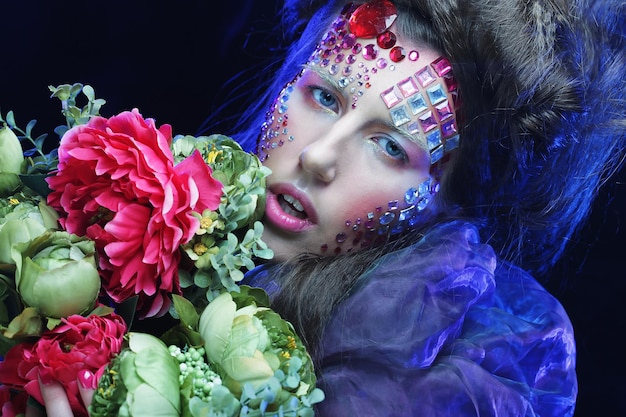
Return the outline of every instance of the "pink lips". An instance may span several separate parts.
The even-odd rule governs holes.
[[[312,204],[306,195],[296,188],[288,184],[275,184],[267,190],[266,201],[266,205],[265,216],[267,220],[275,226],[287,232],[300,232],[308,230],[314,227],[317,221],[315,211]],[[303,219],[294,216],[284,211],[279,202],[278,197],[281,194],[290,196],[296,199],[302,206],[307,214],[307,218]]]

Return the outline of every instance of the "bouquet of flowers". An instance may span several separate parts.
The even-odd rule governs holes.
[[[170,125],[156,126],[154,120],[146,119],[135,109],[106,118],[99,115],[104,100],[96,98],[92,87],[80,84],[51,87],[52,96],[60,99],[66,123],[54,130],[62,139],[50,149],[46,134],[33,138],[34,119],[23,130],[18,127],[12,112],[0,116],[0,297],[0,395],[3,416],[23,413],[27,397],[43,402],[38,381],[58,381],[66,390],[74,415],[115,416],[163,415],[187,416],[312,416],[314,404],[323,400],[323,392],[316,387],[312,361],[291,324],[272,311],[265,291],[238,284],[259,259],[269,259],[274,255],[262,240],[263,225],[259,222],[264,206],[266,176],[270,173],[253,154],[247,153],[232,139],[222,135],[173,137]],[[96,393],[89,409],[80,401],[76,376],[85,370],[94,374]],[[169,315],[169,328],[157,335],[132,329],[136,321],[156,320]]]

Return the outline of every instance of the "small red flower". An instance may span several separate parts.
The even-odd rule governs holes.
[[[89,370],[99,378],[110,360],[121,351],[124,335],[127,329],[123,319],[115,313],[104,316],[92,315],[88,317],[74,315],[62,320],[62,324],[50,331],[46,331],[35,343],[21,343],[11,348],[0,365],[0,383],[7,387],[24,391],[42,404],[43,399],[40,391],[38,377],[43,381],[57,381],[65,388],[73,411],[76,416],[88,416],[87,411],[80,398],[77,382],[78,371]]]
[[[177,269],[180,258],[179,246],[191,240],[200,223],[191,213],[217,209],[222,195],[222,185],[211,176],[211,171],[198,151],[175,166],[170,146],[172,139],[171,126],[164,125],[157,129],[153,120],[143,118],[136,109],[110,118],[94,117],[88,123],[71,129],[63,136],[59,149],[58,171],[47,180],[52,190],[47,202],[61,213],[60,223],[68,232],[88,237],[95,241],[99,256],[99,265],[104,289],[114,301],[121,302],[135,295],[139,295],[138,309],[142,317],[161,316],[169,309],[171,293],[181,294]]]

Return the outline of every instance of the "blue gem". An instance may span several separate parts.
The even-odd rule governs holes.
[[[437,162],[443,157],[444,151],[443,146],[440,146],[431,151],[431,165],[436,163]]]
[[[429,177],[427,180],[426,180],[418,186],[418,195],[420,196],[424,196],[430,193],[431,181]]]
[[[446,99],[447,97],[441,85],[442,84],[437,84],[437,85],[428,89],[427,90],[431,103],[434,105],[439,103]]]
[[[441,132],[437,129],[431,133],[427,135],[427,142],[428,150],[431,151],[442,143],[441,140]]]
[[[426,208],[426,207],[430,201],[430,200],[429,196],[425,196],[418,204],[417,207],[418,211],[421,211]]]
[[[410,117],[406,111],[405,106],[401,106],[398,108],[394,109],[390,111],[390,115],[393,122],[395,126],[400,126],[410,121]]]
[[[455,135],[447,139],[444,146],[445,146],[445,152],[448,152],[452,150],[457,148],[459,145],[459,135]]]
[[[404,199],[407,204],[409,205],[413,205],[416,203],[417,199],[419,196],[417,189],[416,189],[412,187],[406,191]]]
[[[391,212],[385,212],[379,219],[379,223],[382,225],[387,225],[391,223],[395,217],[395,214]]]
[[[420,93],[408,99],[408,103],[410,107],[412,114],[415,115],[424,111],[428,109],[428,107],[421,93]]]
[[[399,222],[403,222],[410,218],[415,211],[415,208],[416,207],[412,206],[405,209],[401,210],[399,214],[398,219]]]
[[[411,217],[408,222],[410,227],[412,227],[416,225],[419,221],[419,215],[418,215]]]

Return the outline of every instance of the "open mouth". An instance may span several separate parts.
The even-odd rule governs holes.
[[[302,204],[294,197],[290,195],[286,194],[278,194],[277,197],[278,202],[283,211],[287,214],[300,219],[304,219],[309,218]]]

